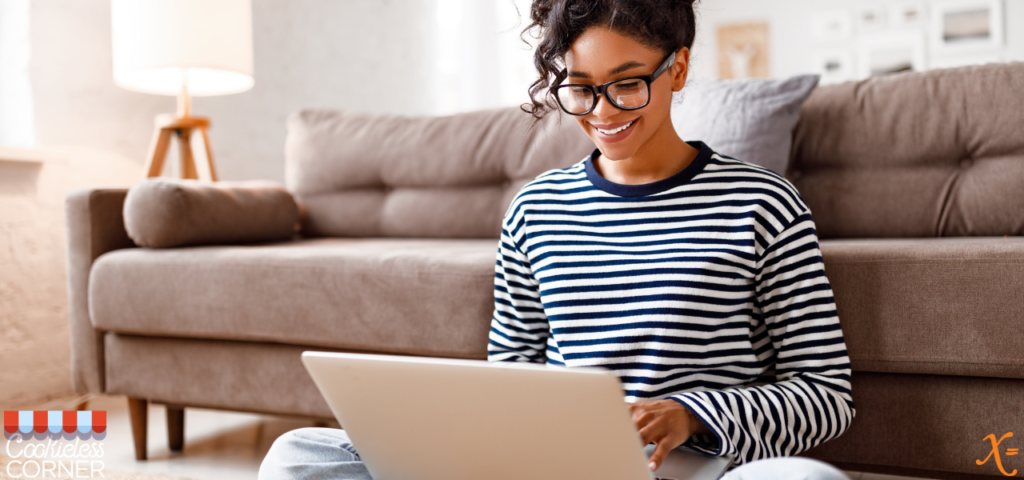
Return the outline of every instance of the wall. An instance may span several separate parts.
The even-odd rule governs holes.
[[[0,0],[0,145],[32,146],[33,142],[32,129],[31,89],[28,76],[29,46],[29,0]]]
[[[765,20],[769,22],[770,48],[770,77],[786,77],[798,74],[814,72],[818,48],[811,39],[810,19],[817,12],[846,8],[852,15],[858,7],[874,5],[884,6],[902,2],[874,0],[702,0],[698,4],[698,33],[693,54],[693,74],[700,77],[718,78],[718,68],[716,26],[723,24]],[[1024,61],[1024,1],[1018,0],[1003,1],[1005,46],[1000,55],[1006,60]],[[958,58],[936,58],[929,53],[929,63],[935,67],[961,62],[973,61],[972,55]],[[828,47],[855,50],[856,39]],[[930,6],[933,1],[922,1],[917,3]]]
[[[68,331],[63,198],[74,189],[96,184],[128,186],[142,174],[141,165],[127,158],[90,148],[28,149],[0,148],[0,333],[0,409],[21,409],[48,399],[71,394],[69,335]]]
[[[0,0],[0,67],[0,133],[0,145],[32,146],[33,142],[32,131],[32,89],[29,80],[29,0]]]

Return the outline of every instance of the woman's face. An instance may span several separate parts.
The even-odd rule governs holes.
[[[617,160],[630,158],[661,129],[672,128],[670,117],[671,93],[682,89],[685,82],[689,51],[684,47],[676,55],[675,64],[651,83],[650,100],[645,107],[631,111],[621,110],[611,104],[604,95],[600,95],[592,113],[574,117],[599,148],[606,159]],[[626,77],[652,74],[665,58],[665,53],[642,44],[632,38],[599,25],[588,29],[575,41],[565,56],[565,60],[568,78],[563,83],[598,85]],[[629,127],[615,133],[607,133],[625,125]]]

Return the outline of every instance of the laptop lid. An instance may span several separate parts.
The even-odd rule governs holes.
[[[626,406],[618,377],[605,369],[556,367],[537,364],[325,352],[304,352],[301,359],[375,480],[501,480],[586,478],[590,480],[647,480],[654,478],[645,465],[649,452],[643,450]],[[698,453],[685,454],[677,448],[656,474],[660,476],[684,455],[685,472],[669,478],[701,480],[718,478],[728,465],[729,458],[708,457]]]

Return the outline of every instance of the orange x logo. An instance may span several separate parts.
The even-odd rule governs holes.
[[[992,433],[982,439],[984,440],[989,440],[992,444],[992,450],[984,460],[976,460],[976,465],[982,465],[986,463],[990,457],[995,456],[995,462],[1001,473],[1007,476],[1012,476],[1016,475],[1017,471],[1016,469],[1009,473],[1006,472],[1002,464],[998,448],[999,445],[1005,438],[1014,436],[1012,432],[1008,432],[997,441]],[[1015,455],[1019,452],[1017,448],[1007,449],[1006,455]]]

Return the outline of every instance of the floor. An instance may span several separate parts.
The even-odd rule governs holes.
[[[108,431],[104,444],[106,468],[110,470],[162,474],[198,480],[252,480],[256,478],[259,465],[273,441],[280,435],[290,430],[315,425],[312,420],[200,409],[186,409],[185,447],[183,453],[173,455],[167,448],[165,408],[159,405],[149,405],[148,451],[149,461],[135,461],[126,399],[118,396],[96,396],[89,401],[88,410],[107,410]],[[895,476],[856,472],[846,472],[852,480],[909,480],[915,477]],[[58,402],[51,402],[42,407],[51,410],[72,409]]]

